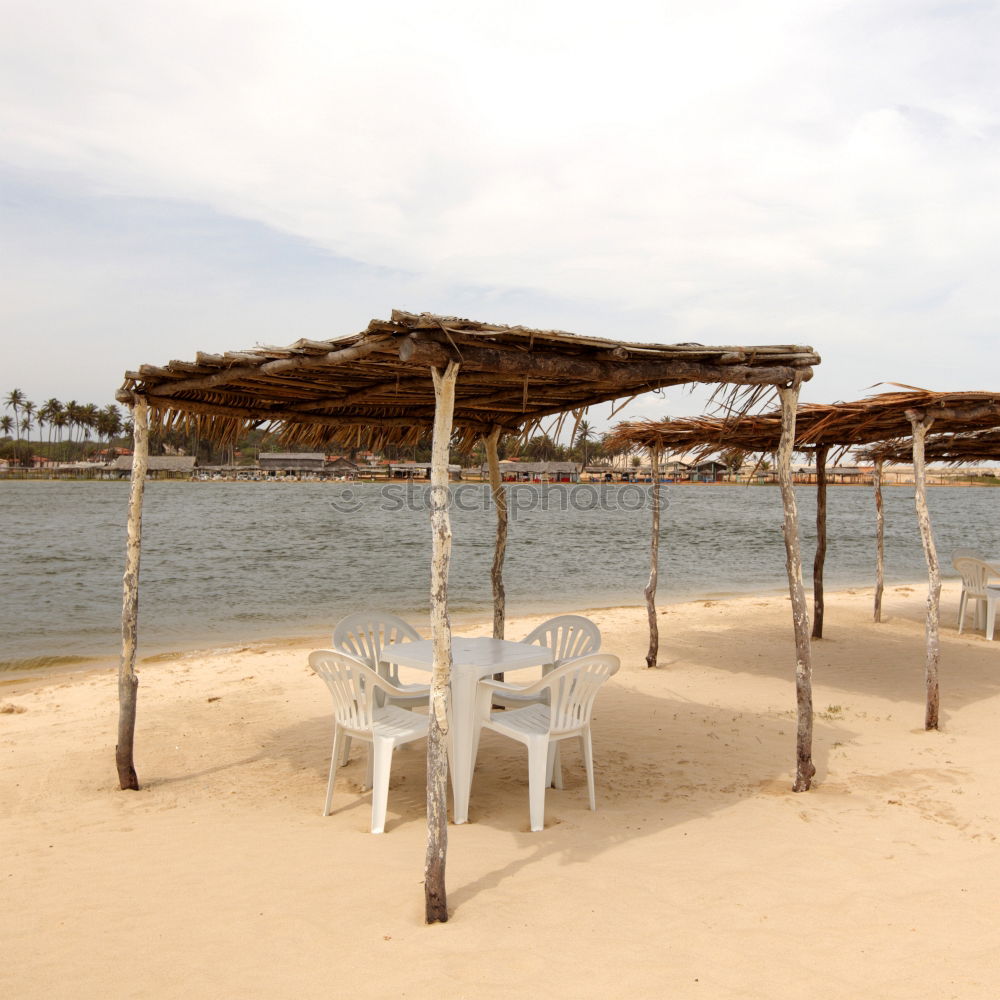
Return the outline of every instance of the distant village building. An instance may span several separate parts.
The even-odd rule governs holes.
[[[395,479],[430,479],[431,462],[406,462],[389,464],[389,477]],[[459,464],[448,464],[448,470],[449,478],[453,481],[461,481],[462,469]]]
[[[586,465],[582,470],[582,474],[586,475],[590,481],[607,482],[614,482],[619,481],[627,471],[620,467],[616,467],[606,464]]]
[[[304,473],[319,474],[325,472],[326,460],[325,453],[299,453],[263,452],[259,454],[258,463],[262,471],[269,475],[298,476]]]
[[[863,470],[856,466],[831,466],[826,468],[826,476],[828,484],[847,484],[858,485],[871,483],[871,473],[870,469]],[[794,470],[793,478],[796,483],[815,483],[817,476],[816,468],[811,466]]]
[[[501,476],[504,481],[521,482],[580,482],[581,463],[562,461],[538,462],[500,461]],[[481,468],[481,475],[488,478],[488,466],[484,463]]]
[[[660,468],[661,473],[665,478],[680,481],[687,478],[690,468],[688,464],[684,462],[675,460],[661,463]]]
[[[195,456],[149,456],[148,460],[147,473],[150,479],[190,478],[195,469],[197,460]],[[111,468],[123,478],[131,473],[133,459],[132,455],[119,456]]]
[[[688,471],[687,478],[692,482],[716,483],[725,481],[728,471],[728,466],[724,463],[713,460],[706,460],[695,465]]]
[[[327,472],[339,475],[355,476],[358,472],[358,464],[343,456],[327,456],[325,466]]]

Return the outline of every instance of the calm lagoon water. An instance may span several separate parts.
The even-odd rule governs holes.
[[[375,606],[418,620],[428,612],[430,533],[423,486],[397,487],[387,500],[375,484],[154,482],[147,485],[144,509],[139,655],[322,631],[349,611]],[[117,655],[128,484],[100,482],[12,482],[0,483],[0,636],[0,671],[110,658]],[[505,576],[510,614],[641,603],[648,572],[649,514],[640,488],[511,486],[511,505],[518,508],[511,522]],[[661,603],[737,593],[779,591],[785,587],[780,498],[774,487],[666,485],[659,595]],[[455,619],[489,613],[494,514],[484,486],[463,484],[453,488],[453,556],[450,591]],[[833,486],[829,493],[828,587],[873,583],[874,521],[871,489]],[[1000,556],[1000,490],[946,487],[930,490],[929,503],[940,553],[966,544]],[[889,487],[886,494],[887,581],[918,581],[926,572],[913,510],[912,487]],[[798,488],[806,587],[810,585],[815,509],[813,488]]]

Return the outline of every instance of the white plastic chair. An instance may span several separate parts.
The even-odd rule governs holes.
[[[333,629],[332,646],[358,658],[390,682],[401,693],[390,698],[389,702],[409,709],[429,705],[429,684],[402,684],[399,679],[398,664],[381,664],[381,651],[384,646],[398,642],[420,640],[420,634],[403,619],[387,612],[372,611],[354,613],[341,620]],[[350,738],[344,740],[340,764],[346,764],[350,753]]]
[[[366,786],[372,788],[372,808],[371,833],[382,833],[384,829],[392,754],[396,747],[427,737],[428,716],[410,711],[391,703],[390,699],[398,694],[399,690],[356,657],[336,650],[318,650],[309,654],[309,665],[324,681],[332,694],[334,703],[334,735],[328,783],[323,815],[329,815],[342,741],[351,738],[367,741],[371,746]],[[386,704],[376,705],[376,691],[384,692]]]
[[[543,666],[543,676],[567,661],[599,651],[601,643],[601,634],[596,624],[583,616],[567,614],[555,617],[544,622],[531,631],[521,642],[528,644],[535,644],[553,649],[555,656],[554,662]],[[494,691],[493,704],[511,708],[517,708],[548,699],[547,691],[540,695],[525,694],[525,686],[505,683]]]
[[[535,683],[524,688],[522,694],[533,695],[548,692],[550,704],[538,702],[512,711],[491,713],[491,704],[494,693],[505,685],[490,679],[479,681],[478,730],[488,729],[523,743],[528,750],[530,824],[532,832],[543,830],[546,789],[552,779],[555,751],[561,741],[571,738],[580,738],[587,777],[590,809],[596,809],[592,754],[591,723],[593,704],[599,689],[620,667],[618,656],[597,653],[581,657],[559,666]],[[560,778],[556,787],[562,787]]]
[[[988,597],[987,591],[988,581],[993,571],[991,566],[981,559],[965,556],[953,557],[953,566],[962,578],[962,592],[960,598],[958,615],[959,619],[958,630],[960,634],[963,630],[965,617],[970,601],[975,602],[974,615],[974,627],[979,627],[983,620],[980,612],[985,611]]]
[[[960,547],[952,550],[951,556],[954,564],[954,559],[970,557],[978,559],[982,558],[979,550],[966,547]]]
[[[402,693],[390,699],[392,703],[408,707],[427,706],[429,699],[429,685],[414,683],[401,683],[397,664],[381,664],[381,651],[384,646],[400,642],[420,640],[420,634],[403,619],[389,613],[374,611],[354,613],[341,620],[333,630],[332,643],[334,648],[348,653],[360,659],[386,679]]]

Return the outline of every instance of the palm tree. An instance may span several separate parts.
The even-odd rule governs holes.
[[[96,421],[96,427],[99,438],[103,438],[109,447],[112,438],[117,436],[121,433],[122,423],[121,414],[117,406],[112,403],[97,412]]]
[[[58,440],[61,445],[63,429],[67,426],[68,420],[65,410],[61,408],[50,419],[50,427],[54,427],[58,433]]]
[[[47,400],[42,406],[38,414],[39,424],[43,422],[49,426],[49,432],[48,439],[51,446],[53,428],[57,426],[56,419],[62,412],[62,405],[59,400],[53,397]]]
[[[5,405],[8,409],[13,409],[15,433],[19,442],[19,434],[20,426],[19,411],[25,401],[24,393],[19,389],[14,388],[10,391],[4,401]]]
[[[557,447],[548,434],[533,436],[527,443],[524,450],[527,456],[537,461],[550,461],[555,459],[557,452]]]
[[[83,435],[85,439],[89,440],[90,432],[96,430],[97,426],[98,410],[94,404],[87,404],[81,408],[80,420],[83,430]]]
[[[70,400],[65,405],[64,410],[66,422],[68,429],[68,445],[65,457],[69,458],[72,452],[73,432],[74,427],[78,425],[81,409],[80,405],[74,400]]]
[[[2,417],[0,417],[0,430],[9,438],[14,425],[12,417],[6,414]]]
[[[24,400],[21,405],[21,411],[23,415],[22,420],[22,427],[25,431],[27,438],[30,444],[31,428],[33,424],[36,411],[35,404],[29,400]]]
[[[593,436],[593,430],[590,424],[585,420],[581,419],[577,427],[576,442],[576,447],[581,448],[583,453],[583,466],[586,467],[588,463],[589,453],[589,443]]]

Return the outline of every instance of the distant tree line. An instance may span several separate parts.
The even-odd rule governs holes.
[[[19,464],[30,465],[35,454],[67,460],[98,450],[101,441],[106,446],[126,433],[131,434],[131,428],[118,406],[111,404],[101,408],[93,404],[80,404],[75,399],[64,403],[53,397],[38,405],[28,399],[21,389],[11,389],[3,399],[5,412],[0,418],[0,431],[5,439],[0,444],[0,456]],[[37,442],[33,437],[37,431]]]
[[[92,458],[101,450],[116,447],[131,448],[132,426],[130,418],[114,403],[103,407],[51,398],[38,405],[28,399],[21,389],[11,389],[2,400],[6,412],[0,417],[0,457],[21,465],[31,466],[35,455],[64,462]],[[522,445],[514,434],[500,440],[499,449],[500,458],[519,457],[534,461],[577,461],[585,465],[616,458],[586,420],[579,420],[568,444],[560,444],[547,433],[535,435]],[[182,430],[150,434],[150,453],[194,454],[201,464],[253,464],[262,450],[285,450],[270,442],[266,433],[258,430],[250,431],[234,444],[218,445]],[[429,438],[413,446],[385,446],[381,458],[395,461],[405,460],[426,461],[430,459],[431,443]],[[485,447],[480,442],[469,452],[453,454],[452,459],[465,465],[486,463]],[[344,453],[356,461],[362,449],[353,448]]]

